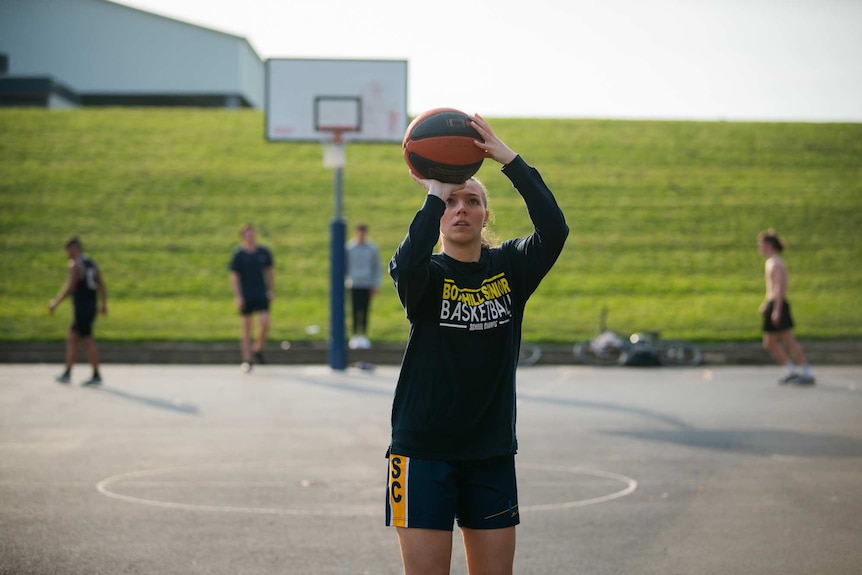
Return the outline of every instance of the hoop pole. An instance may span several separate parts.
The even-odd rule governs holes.
[[[343,166],[339,164],[334,167],[334,215],[330,225],[330,335],[329,364],[331,369],[342,371],[346,369],[347,361],[347,353],[345,329],[345,290],[344,281],[346,265],[345,258],[346,225],[342,217],[343,175]],[[341,130],[335,130],[333,141],[335,146],[343,146]]]

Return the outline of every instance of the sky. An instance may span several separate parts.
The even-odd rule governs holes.
[[[133,7],[246,38],[261,58],[392,59],[408,61],[408,114],[415,115],[434,107],[452,107],[490,117],[846,122],[862,122],[862,0],[440,0],[421,2],[406,0],[112,0]]]

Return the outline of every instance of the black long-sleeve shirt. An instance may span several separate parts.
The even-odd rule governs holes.
[[[523,197],[535,229],[530,236],[506,241],[498,248],[483,248],[478,262],[460,262],[443,253],[431,254],[439,238],[440,220],[445,210],[445,202],[429,194],[390,263],[390,272],[410,324],[410,332],[393,403],[391,453],[428,459],[460,460],[479,459],[514,454],[517,449],[516,431],[515,374],[521,339],[521,328],[526,302],[560,255],[568,233],[567,223],[552,194],[537,171],[518,156],[502,169]]]

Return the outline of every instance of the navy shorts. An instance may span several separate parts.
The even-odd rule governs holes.
[[[97,312],[95,305],[76,305],[74,308],[74,318],[71,326],[71,330],[78,335],[82,337],[91,337],[93,332],[93,325],[96,318]]]
[[[391,454],[389,458],[386,507],[386,526],[421,528],[452,531],[456,519],[460,527],[475,529],[497,529],[511,527],[520,523],[514,460],[514,455],[481,460],[459,461],[428,460]]]
[[[265,298],[244,299],[244,304],[240,315],[250,315],[255,312],[265,311],[269,311],[269,299]]]
[[[790,311],[790,306],[786,299],[783,303],[781,317],[779,324],[777,325],[773,323],[771,318],[774,308],[774,301],[769,301],[763,313],[763,324],[762,328],[764,332],[768,332],[772,333],[785,331],[794,328],[794,323]]]

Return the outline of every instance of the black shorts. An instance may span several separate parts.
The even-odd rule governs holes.
[[[244,304],[240,315],[250,315],[255,312],[265,311],[269,311],[269,301],[266,297],[262,298],[244,299]]]
[[[93,328],[97,313],[96,307],[88,305],[76,305],[74,308],[73,322],[71,326],[71,330],[78,335],[82,337],[88,337],[92,336]]]
[[[456,518],[459,526],[474,529],[499,529],[517,525],[520,521],[515,473],[514,456],[468,461],[450,461],[428,460],[390,454],[389,459],[386,507],[386,526],[421,528],[452,531]]]
[[[774,307],[774,301],[769,301],[763,313],[763,324],[762,328],[764,332],[772,333],[786,331],[791,329],[795,326],[791,315],[789,303],[785,300],[783,303],[782,308],[781,319],[778,325],[773,324],[771,317]]]

